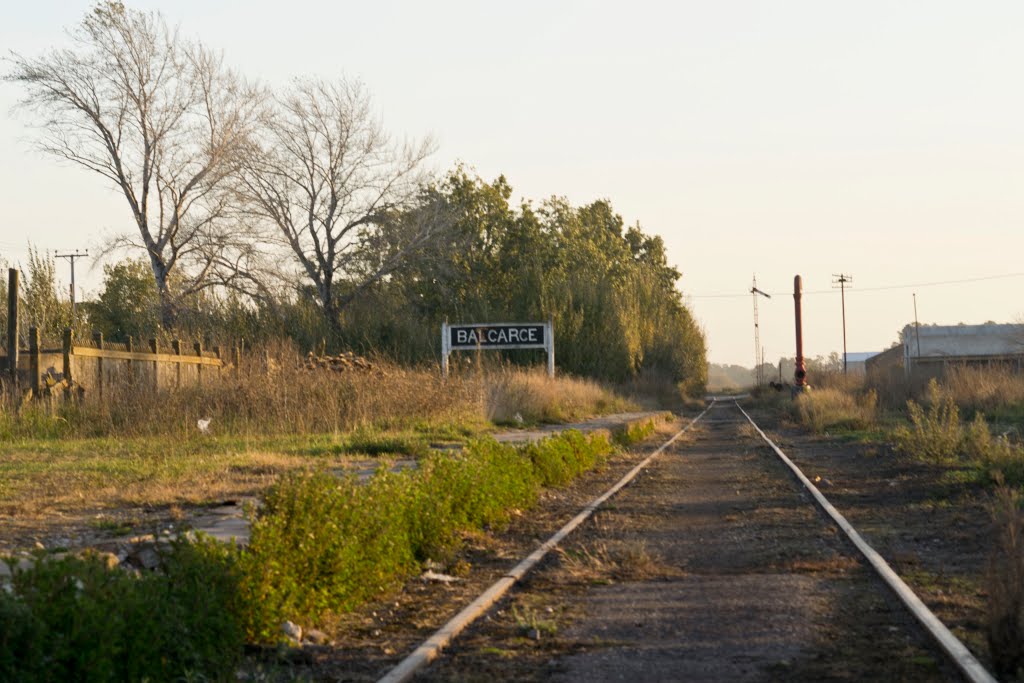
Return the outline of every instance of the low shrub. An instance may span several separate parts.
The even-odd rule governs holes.
[[[237,568],[234,549],[202,538],[194,542],[179,539],[163,556],[163,571],[135,575],[119,568],[109,568],[102,556],[91,554],[53,559],[40,555],[30,569],[15,570],[7,590],[0,589],[0,680],[35,681],[71,680],[94,681],[121,681],[130,680],[175,681],[194,674],[213,680],[231,679],[242,653],[243,635],[238,620]]]
[[[912,400],[906,401],[910,426],[899,426],[893,434],[897,449],[912,456],[925,461],[940,463],[956,460],[961,454],[964,435],[957,406],[950,395],[942,390],[933,379],[929,384],[927,398],[928,404],[926,408]]]
[[[504,524],[513,510],[530,507],[535,501],[541,481],[530,459],[524,458],[521,450],[487,439],[472,443],[464,452],[456,456],[434,455],[421,464],[421,470],[407,489],[406,510],[412,549],[417,560],[446,560],[457,548],[460,531]]]
[[[646,420],[645,421],[627,425],[622,429],[616,431],[613,435],[614,442],[619,446],[626,447],[644,440],[653,434],[657,430],[653,420]]]
[[[897,449],[921,460],[940,464],[965,463],[979,468],[982,480],[1006,482],[1015,485],[1024,485],[1024,447],[1016,443],[1012,443],[1004,436],[993,436],[984,415],[978,412],[969,424],[964,425],[960,417],[959,409],[951,395],[932,380],[927,393],[929,405],[925,408],[913,401],[908,401],[909,426],[898,427],[893,434]]]
[[[327,610],[347,610],[365,598],[392,585],[395,579],[415,566],[405,538],[402,514],[388,494],[394,478],[377,477],[370,485],[362,486],[352,477],[339,478],[327,471],[291,473],[282,478],[267,494],[263,509],[251,519],[250,544],[241,557],[241,592],[245,610],[243,620],[248,638],[262,643],[278,639],[280,625],[286,618],[315,620]]]
[[[317,622],[325,613],[345,611],[407,578],[427,560],[448,560],[465,531],[503,524],[515,510],[533,505],[540,486],[562,485],[605,460],[612,448],[605,436],[585,437],[577,432],[568,432],[522,448],[501,444],[491,439],[472,442],[459,455],[436,454],[424,458],[419,469],[396,473],[383,470],[363,485],[351,478],[339,479],[331,472],[299,472],[284,477],[267,495],[265,506],[253,517],[249,549],[240,558],[245,631],[250,639],[261,642],[276,641],[280,624],[287,618],[302,623]]]
[[[414,574],[426,560],[449,560],[464,532],[504,524],[517,510],[532,506],[542,485],[561,485],[605,460],[613,448],[606,437],[569,432],[520,449],[490,439],[472,442],[458,455],[427,455],[418,470],[382,471],[365,483],[327,471],[298,471],[282,477],[268,493],[262,508],[251,513],[251,542],[245,550],[204,539],[176,541],[166,553],[160,570],[139,575],[108,567],[99,555],[38,560],[31,569],[16,571],[9,591],[0,587],[0,680],[36,681],[61,680],[117,681],[132,680],[232,679],[245,642],[275,643],[285,620],[314,623],[328,613],[347,611]]]
[[[602,435],[592,435],[589,440],[577,431],[571,430],[554,439],[550,439],[526,446],[525,453],[529,456],[536,474],[542,486],[563,486],[583,472],[603,462],[612,450],[611,443]]]

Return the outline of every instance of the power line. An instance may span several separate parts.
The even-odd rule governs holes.
[[[881,291],[903,289],[908,289],[955,284],[960,284],[1019,277],[1024,277],[1024,272],[1016,272],[997,275],[976,277],[952,280],[936,281],[919,283],[888,285],[872,287],[861,287],[858,291]],[[725,293],[713,294],[688,294],[684,292],[684,296],[694,299],[725,298],[746,298],[750,292],[740,294]],[[803,295],[814,294],[834,294],[836,289],[804,290]],[[788,293],[776,291],[769,294],[778,295],[783,295]]]

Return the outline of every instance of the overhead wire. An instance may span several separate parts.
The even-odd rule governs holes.
[[[858,287],[857,291],[861,292],[870,291],[881,291],[901,289],[910,289],[955,284],[961,284],[1018,277],[1024,277],[1024,272],[1015,272],[996,275],[918,283],[886,285],[870,287]],[[684,292],[684,296],[691,299],[731,298],[748,298],[750,293],[688,294]],[[802,295],[835,294],[839,292],[838,288],[816,290],[803,290]],[[792,294],[792,291],[772,291],[770,295],[783,295]]]

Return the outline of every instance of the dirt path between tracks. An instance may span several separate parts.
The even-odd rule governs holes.
[[[453,644],[444,657],[420,675],[423,680],[545,680],[568,681],[639,680],[819,681],[826,680],[959,680],[885,587],[869,572],[833,524],[827,523],[732,407],[715,406],[692,441],[669,450],[574,535],[561,551]]]

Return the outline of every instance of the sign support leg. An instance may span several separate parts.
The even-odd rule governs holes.
[[[449,374],[449,355],[450,353],[449,342],[448,323],[443,321],[442,326],[442,354],[441,361],[442,377],[447,378]]]
[[[547,344],[547,370],[549,378],[554,378],[555,372],[554,338],[553,335],[553,320],[549,320],[546,326]]]

